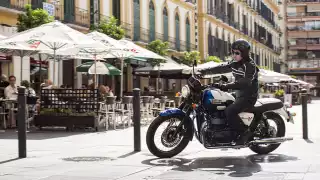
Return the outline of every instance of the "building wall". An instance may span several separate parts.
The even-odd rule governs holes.
[[[202,33],[202,35],[199,39],[199,49],[204,59],[209,55],[208,40],[207,36],[209,32],[209,28],[211,25],[211,35],[216,37],[220,39],[228,40],[229,44],[230,43],[239,38],[247,39],[253,46],[252,51],[259,55],[260,55],[260,66],[269,66],[272,70],[273,66],[273,62],[279,63],[279,54],[272,49],[261,43],[257,41],[253,38],[243,33],[237,29],[232,27],[218,19],[214,16],[207,13],[208,4],[208,0],[199,0],[198,3],[198,7],[199,15],[204,17],[199,22],[199,31],[200,37]],[[240,24],[240,27],[244,25],[242,14],[246,15],[251,21],[247,22],[248,26],[248,32],[252,31],[254,34],[254,29],[253,27],[255,22],[264,28],[273,35],[273,44],[275,48],[280,48],[279,32],[273,27],[263,18],[255,12],[250,9],[246,3],[247,2],[233,1],[223,1],[227,6],[227,2],[231,2],[234,7],[234,20]],[[274,2],[264,1],[268,8],[274,11],[275,16],[274,17],[275,24],[279,24],[278,15],[279,11],[279,7],[274,5]],[[241,16],[239,21],[238,15],[239,11]],[[213,3],[214,10],[216,8]],[[267,62],[265,62],[265,58],[267,58]]]

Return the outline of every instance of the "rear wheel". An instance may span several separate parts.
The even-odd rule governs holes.
[[[267,117],[267,121],[269,128],[267,129],[268,133],[266,133],[270,136],[266,137],[260,137],[263,138],[267,138],[284,137],[286,131],[284,122],[282,118],[282,117],[277,114],[273,113],[266,113],[265,116]],[[267,144],[251,145],[249,148],[254,152],[258,154],[267,154],[274,151],[275,150],[279,147],[281,143],[277,143],[279,144]]]
[[[183,151],[188,144],[189,143],[189,139],[186,135],[192,131],[192,127],[188,127],[188,123],[184,123],[182,126],[181,130],[178,130],[178,126],[182,121],[184,117],[182,116],[167,116],[163,117],[157,117],[150,125],[147,132],[146,139],[147,146],[150,152],[154,155],[160,158],[170,158],[178,154]],[[160,133],[160,143],[163,147],[164,145],[164,150],[160,149],[160,147],[156,145],[155,140],[156,142],[156,133],[160,126],[163,126],[161,125],[165,125],[165,129],[161,132]]]

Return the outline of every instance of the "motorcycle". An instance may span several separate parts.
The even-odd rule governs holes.
[[[293,140],[293,138],[286,138],[285,135],[286,130],[285,121],[293,123],[293,119],[294,113],[289,112],[290,105],[275,98],[264,98],[258,99],[254,107],[239,114],[242,120],[244,126],[254,132],[252,138],[242,145],[238,145],[234,143],[238,133],[234,131],[228,126],[224,112],[226,108],[235,101],[235,97],[232,93],[225,92],[207,85],[202,85],[200,81],[200,76],[196,74],[194,68],[198,65],[194,62],[191,77],[187,80],[187,84],[181,89],[182,102],[178,108],[167,109],[161,112],[153,121],[148,128],[146,136],[147,147],[152,154],[160,158],[170,158],[182,152],[193,138],[195,136],[200,143],[207,149],[224,149],[231,148],[236,149],[245,148],[249,148],[254,152],[258,154],[267,154],[277,149],[285,141]],[[167,123],[165,130],[161,133],[161,144],[167,150],[161,150],[155,143],[155,135],[160,125]]]

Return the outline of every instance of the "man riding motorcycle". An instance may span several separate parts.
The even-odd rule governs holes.
[[[227,64],[209,68],[198,71],[203,75],[208,74],[218,74],[231,72],[235,78],[235,82],[224,84],[212,84],[212,86],[220,89],[224,91],[231,89],[236,91],[236,101],[232,104],[227,107],[225,111],[226,118],[228,123],[235,131],[239,133],[235,143],[238,145],[242,145],[251,137],[253,133],[249,130],[245,129],[241,119],[238,114],[248,109],[254,107],[258,97],[258,69],[254,61],[250,57],[250,52],[251,46],[249,42],[243,39],[239,39],[234,42],[231,47],[232,51],[233,60]]]

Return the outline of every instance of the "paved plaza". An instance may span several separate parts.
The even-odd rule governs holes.
[[[18,144],[16,132],[0,133],[0,180],[99,180],[109,180],[113,179],[128,180],[215,180],[241,179],[264,180],[320,180],[320,123],[318,119],[319,115],[320,101],[315,101],[308,106],[310,141],[302,140],[301,113],[301,106],[296,106],[292,108],[297,114],[294,125],[287,123],[287,135],[293,137],[295,140],[283,144],[272,154],[264,156],[256,155],[248,149],[221,151],[223,150],[206,150],[195,140],[177,157],[170,159],[157,159],[147,151],[145,143],[145,134],[147,127],[142,127],[142,151],[138,153],[132,153],[133,147],[133,132],[132,128],[97,133],[87,132],[41,131],[28,133],[28,158],[22,159],[16,159],[18,150]]]

